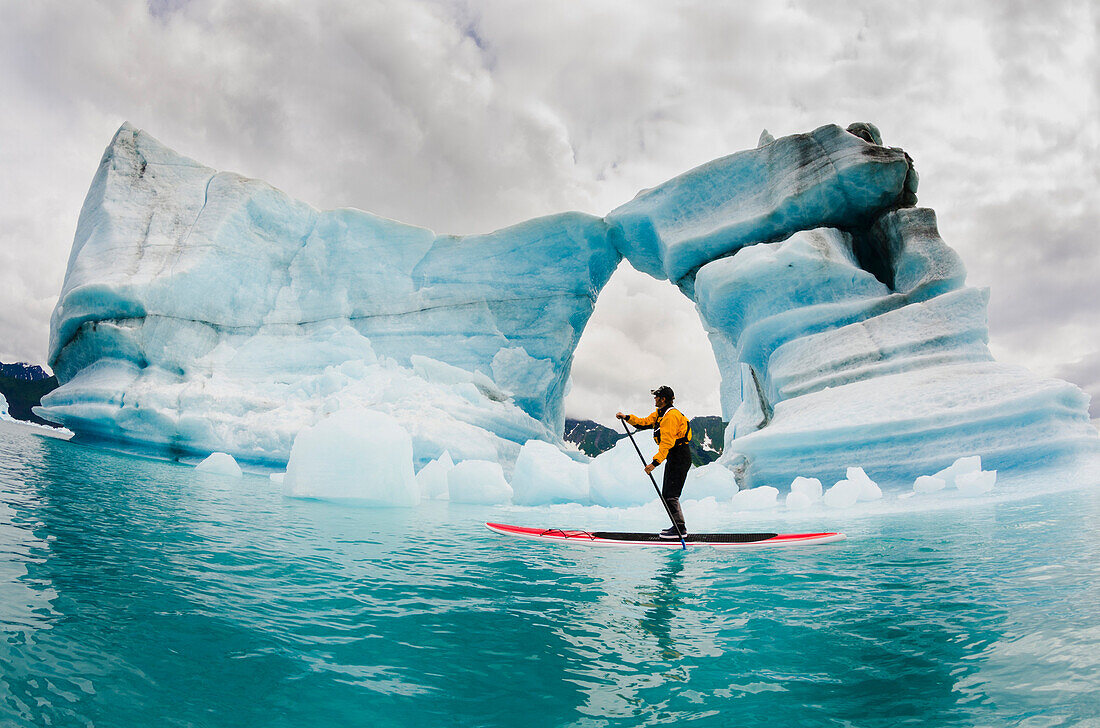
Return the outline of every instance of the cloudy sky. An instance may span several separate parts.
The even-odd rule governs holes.
[[[643,189],[716,157],[755,146],[763,127],[777,136],[860,120],[876,122],[888,145],[906,148],[920,172],[920,204],[936,209],[944,239],[963,255],[972,285],[990,287],[991,346],[997,358],[1076,382],[1094,396],[1093,417],[1100,417],[1100,251],[1100,5],[1092,0],[1038,3],[1022,0],[951,2],[585,0],[581,2],[398,0],[141,0],[106,2],[0,0],[0,361],[45,362],[50,312],[60,289],[79,210],[104,147],[124,120],[211,167],[262,179],[319,208],[351,206],[446,233],[484,232],[543,214],[572,210],[602,215]],[[693,307],[672,285],[650,279],[623,265],[604,291],[577,353],[567,413],[609,421],[615,409],[647,407],[649,387],[668,382],[688,415],[719,413],[717,369]]]

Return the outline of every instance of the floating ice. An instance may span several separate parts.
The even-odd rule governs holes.
[[[4,395],[0,392],[0,419],[12,419],[9,414],[9,408],[8,403]]]
[[[713,462],[706,465],[690,468],[682,495],[684,500],[702,500],[709,497],[713,497],[718,501],[729,501],[739,490],[735,475],[721,463]]]
[[[853,507],[859,500],[863,489],[860,483],[854,482],[846,479],[837,482],[823,494],[823,501],[827,506],[840,509]]]
[[[196,466],[196,470],[213,474],[225,475],[238,478],[243,477],[242,471],[238,464],[232,456],[228,454],[220,452],[214,452]]]
[[[940,491],[946,489],[946,483],[941,477],[923,475],[916,478],[913,485],[913,491],[919,493],[931,493]]]
[[[869,501],[881,499],[883,495],[880,488],[865,472],[862,467],[848,467],[846,473],[846,479],[851,482],[855,483],[860,487],[859,501]]]
[[[424,498],[439,498],[448,494],[448,474],[455,464],[446,449],[439,457],[425,465],[415,476],[421,493]]]
[[[732,498],[732,506],[738,510],[764,510],[773,508],[777,506],[778,489],[770,486],[760,486],[755,488],[739,491]]]
[[[960,493],[966,496],[974,496],[983,495],[992,491],[996,482],[997,471],[983,471],[979,470],[962,473],[957,475],[955,479],[955,484]]]
[[[914,493],[935,493],[950,487],[958,490],[962,495],[970,497],[982,495],[991,492],[996,482],[997,470],[982,471],[981,456],[969,456],[958,459],[948,467],[941,470],[932,476],[918,476],[914,482],[913,487]]]
[[[786,496],[785,503],[786,507],[793,510],[803,510],[809,508],[823,497],[823,487],[820,479],[798,476],[791,482],[790,493]]]
[[[583,503],[589,500],[588,466],[574,460],[549,443],[531,439],[522,448],[516,461],[511,485],[513,490],[513,502],[518,505],[541,505],[557,503]]]
[[[790,488],[791,493],[805,496],[811,502],[821,499],[823,495],[823,487],[821,481],[816,478],[810,478],[799,476],[792,481]]]
[[[488,505],[507,504],[512,496],[512,489],[506,481],[500,464],[495,462],[474,460],[466,460],[455,465],[448,473],[449,499],[454,503]]]
[[[973,473],[980,472],[982,468],[981,456],[969,456],[960,458],[946,468],[936,473],[933,477],[937,478],[943,481],[947,487],[957,487],[957,478],[962,475]]]
[[[269,480],[274,483],[280,485],[284,485],[285,476],[285,472],[276,472],[269,475]]]
[[[805,492],[791,492],[786,497],[785,504],[788,509],[795,510],[804,510],[813,506],[814,502]]]
[[[284,488],[295,497],[354,500],[370,506],[416,506],[421,499],[413,473],[411,437],[396,420],[385,413],[364,409],[346,409],[335,413],[300,431],[294,441],[284,480]]]
[[[643,472],[644,465],[628,438],[622,438],[610,449],[597,456],[588,466],[590,496],[593,503],[602,506],[623,507],[641,505],[656,500],[658,496],[649,477]],[[656,453],[658,447],[651,438],[636,436],[635,440],[648,463]],[[659,486],[662,481],[665,464],[661,463],[651,474]]]

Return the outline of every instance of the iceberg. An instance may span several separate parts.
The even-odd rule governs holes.
[[[934,211],[916,207],[917,172],[905,151],[884,145],[877,127],[861,123],[775,138],[764,132],[757,148],[719,158],[646,191],[602,217],[568,212],[539,218],[483,235],[444,235],[353,209],[317,210],[264,183],[200,165],[125,123],[104,152],[81,213],[61,293],[51,321],[50,362],[61,384],[34,411],[88,439],[120,441],[189,457],[220,451],[242,461],[286,465],[302,434],[343,410],[367,410],[391,418],[411,441],[412,486],[402,474],[396,500],[406,503],[422,495],[486,502],[575,500],[617,506],[642,504],[656,496],[643,487],[623,485],[624,473],[637,476],[637,453],[618,446],[590,463],[583,478],[564,461],[589,462],[563,442],[564,408],[574,352],[603,287],[621,261],[675,286],[695,304],[719,365],[726,443],[718,468],[694,478],[711,496],[774,503],[774,497],[735,490],[787,483],[800,476],[837,483],[853,462],[865,469],[854,484],[824,493],[826,503],[846,505],[851,492],[873,498],[872,487],[905,486],[964,457],[979,456],[996,469],[1027,469],[1100,452],[1100,439],[1088,420],[1086,395],[1072,385],[994,361],[987,347],[986,291],[966,286],[965,265],[939,235]],[[538,483],[534,472],[561,465],[552,482]],[[804,507],[816,499],[801,491],[792,505]],[[528,442],[558,449],[560,458]],[[967,487],[985,488],[987,475]]]

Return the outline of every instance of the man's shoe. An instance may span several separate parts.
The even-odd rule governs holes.
[[[678,533],[675,527],[671,527],[664,530],[659,533],[659,537],[663,539],[680,539],[680,533]],[[686,529],[684,529],[684,535],[687,535]]]

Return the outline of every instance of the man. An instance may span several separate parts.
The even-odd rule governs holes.
[[[644,419],[619,412],[615,416],[640,429],[654,428],[654,440],[658,443],[658,450],[651,463],[645,466],[645,473],[650,474],[662,461],[666,462],[661,495],[668,507],[675,525],[660,532],[662,538],[677,539],[688,533],[679,501],[692,460],[689,444],[692,434],[688,419],[672,405],[675,394],[669,386],[661,386],[651,392],[654,396],[656,411]]]

